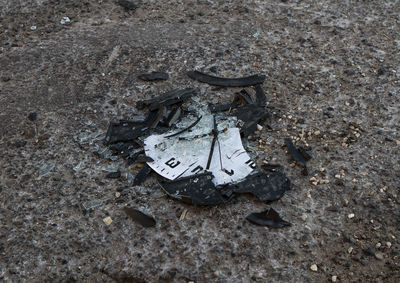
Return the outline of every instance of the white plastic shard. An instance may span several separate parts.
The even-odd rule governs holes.
[[[152,135],[144,140],[145,145],[144,147],[146,155],[152,158],[154,161],[146,163],[160,175],[171,180],[205,172],[210,152],[213,137],[213,116],[202,109],[197,112],[203,118],[192,129],[174,137],[166,137],[181,130],[192,123],[196,117],[192,117],[191,121],[181,122],[177,130],[160,135]],[[243,179],[247,176],[256,168],[254,163],[249,156],[243,147],[241,140],[239,128],[234,127],[234,121],[230,118],[217,117],[218,131],[218,139],[216,140],[210,165],[209,171],[214,175],[213,181],[216,186],[239,181]]]

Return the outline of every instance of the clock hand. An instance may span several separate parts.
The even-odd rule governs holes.
[[[213,139],[211,145],[210,151],[206,168],[207,171],[210,167],[211,162],[214,150],[216,139],[217,141],[218,135],[218,131],[215,116],[213,116],[214,126],[212,133],[213,131]]]

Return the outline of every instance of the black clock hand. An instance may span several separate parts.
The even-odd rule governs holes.
[[[210,167],[211,162],[215,145],[215,143],[218,137],[218,131],[215,116],[213,116],[214,125],[213,132],[213,139],[211,145],[210,151],[206,168],[207,171]]]

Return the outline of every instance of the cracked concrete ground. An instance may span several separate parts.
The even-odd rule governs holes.
[[[327,1],[317,0],[295,1],[166,1],[142,0],[137,11],[128,11],[113,1],[19,1],[3,0],[0,6],[0,270],[0,280],[8,282],[93,282],[323,282],[336,280],[346,282],[400,282],[400,220],[399,203],[400,151],[400,9],[399,1]],[[261,164],[264,160],[282,164],[294,187],[280,200],[267,205],[250,196],[241,196],[226,205],[207,208],[186,205],[166,197],[150,178],[144,187],[132,187],[131,183],[137,169],[127,167],[122,160],[108,161],[95,155],[90,149],[103,138],[110,120],[129,117],[143,113],[135,108],[135,101],[163,93],[177,87],[195,87],[204,102],[228,101],[237,89],[231,88],[215,91],[210,86],[190,80],[185,73],[192,68],[227,77],[233,77],[261,73],[267,76],[263,87],[268,97],[268,106],[272,115],[257,135],[258,150],[257,163]],[[309,163],[309,176],[302,176],[300,168],[292,165],[283,146],[285,137],[291,137],[299,145],[311,147],[313,159]],[[252,225],[244,219],[251,212],[264,210],[271,206],[293,225],[283,229],[270,229]],[[152,214],[158,222],[155,228],[144,229],[126,217],[121,209],[128,204]],[[159,70],[168,72],[171,78],[167,82],[149,83],[136,79],[138,73]],[[92,200],[103,200],[103,205],[86,214],[82,210],[82,204]],[[121,168],[124,177],[116,180],[105,179],[106,171]],[[109,216],[113,221],[107,226],[102,220]],[[69,17],[70,23],[60,24],[62,17]],[[183,220],[178,220],[186,208],[187,214]]]

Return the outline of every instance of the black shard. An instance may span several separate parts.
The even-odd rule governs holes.
[[[285,144],[292,158],[303,168],[302,173],[304,176],[308,175],[308,171],[307,169],[306,162],[311,159],[311,156],[302,149],[301,150],[297,149],[289,138],[286,138],[285,140]]]
[[[249,93],[244,89],[240,91],[241,92],[236,93],[237,98],[248,104],[252,104],[254,103],[253,99]]]
[[[201,82],[207,83],[211,85],[219,86],[232,87],[243,87],[255,85],[263,83],[265,79],[265,75],[254,75],[246,77],[238,78],[223,78],[210,75],[197,71],[190,71],[187,73],[190,78],[197,80]]]
[[[291,226],[291,223],[288,222],[282,219],[279,215],[273,208],[270,208],[262,212],[256,213],[252,213],[245,218],[252,223],[262,226],[267,226],[275,228],[281,228],[287,226]]]
[[[219,204],[224,203],[228,200],[228,195],[226,195],[215,187],[212,181],[213,176],[210,172],[204,173],[182,178],[173,181],[169,181],[163,178],[159,178],[158,181],[163,190],[171,197],[182,201],[188,203],[192,204],[205,206],[210,205],[215,205]]]
[[[144,81],[157,81],[168,80],[169,78],[169,77],[168,73],[160,72],[152,72],[150,73],[146,73],[138,75],[138,78]]]
[[[285,191],[290,189],[290,181],[284,173],[280,172],[262,173],[264,172],[255,172],[257,173],[248,176],[241,182],[234,184],[227,185],[234,193],[249,193],[254,195],[262,201],[273,201],[279,199],[284,195]]]
[[[145,181],[147,176],[149,175],[152,170],[149,166],[145,163],[141,169],[135,177],[133,183],[134,186],[139,185],[140,185]]]
[[[261,167],[263,170],[271,172],[275,172],[281,170],[283,167],[279,164],[262,164]]]
[[[136,126],[138,127],[133,126],[128,123],[119,123],[111,122],[107,131],[105,140],[105,144],[108,145],[116,143],[121,142],[135,141],[137,138],[142,136],[146,133],[147,127],[143,126]]]
[[[262,88],[261,84],[257,84],[255,87],[256,93],[256,100],[257,104],[261,106],[265,106],[266,102],[266,97]]]
[[[168,106],[184,102],[196,94],[195,90],[190,88],[185,88],[187,89],[177,89],[169,92],[163,95],[150,99],[141,101],[136,104],[136,108],[142,109],[146,106],[149,106],[149,110],[152,111],[158,109],[160,105],[167,106]]]
[[[38,116],[39,115],[35,112],[33,112],[31,113],[26,117],[31,121],[36,121]]]
[[[118,171],[108,173],[106,176],[106,178],[113,179],[115,179],[120,178],[121,174],[121,173],[118,169]]]
[[[122,0],[118,0],[118,4],[128,10],[136,10],[139,6],[132,2],[133,1]]]
[[[235,102],[220,104],[209,104],[209,108],[211,113],[216,113],[220,112],[227,111],[238,106],[239,104],[238,102],[234,101]]]
[[[127,216],[133,220],[134,221],[140,224],[144,227],[146,228],[153,227],[156,225],[156,222],[154,218],[136,209],[128,207],[124,207],[123,209]]]

